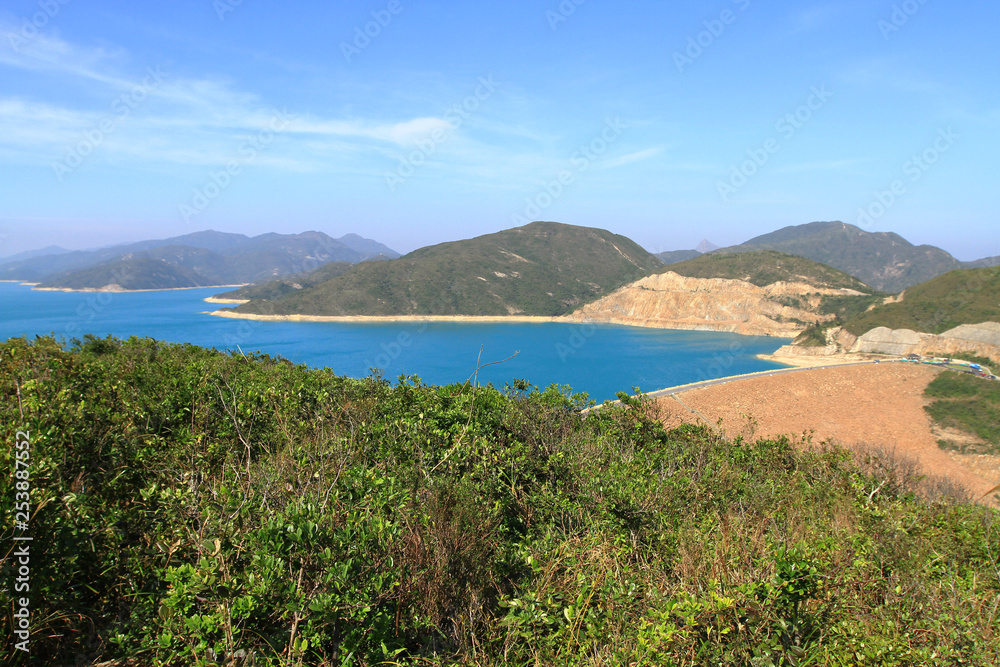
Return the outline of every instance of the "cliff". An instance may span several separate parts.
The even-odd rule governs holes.
[[[819,313],[823,297],[857,295],[855,290],[816,287],[805,283],[777,282],[763,287],[738,279],[684,277],[672,271],[645,277],[577,310],[565,318],[575,321],[602,322],[659,328],[724,331],[749,335],[794,337],[809,326],[832,320],[834,315]]]

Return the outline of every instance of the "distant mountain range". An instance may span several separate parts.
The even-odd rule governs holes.
[[[839,290],[812,298],[790,295],[778,304],[798,308],[829,318],[827,327],[853,321],[882,300],[885,292],[897,291],[950,270],[997,263],[994,257],[966,264],[934,246],[914,246],[897,234],[867,232],[841,222],[821,222],[788,227],[733,247],[717,249],[705,240],[698,246],[709,253],[690,250],[652,255],[628,239],[603,230],[539,221],[523,227],[466,240],[422,248],[396,260],[361,266],[331,265],[313,274],[303,274],[245,288],[219,296],[250,301],[234,309],[237,313],[280,315],[564,315],[646,276],[670,270],[684,277],[737,279],[761,287],[780,282],[810,285],[819,291]]]
[[[127,290],[156,289],[241,284],[272,279],[279,276],[309,272],[329,262],[358,263],[369,259],[394,259],[400,255],[381,243],[352,234],[336,239],[317,231],[294,234],[267,234],[251,237],[241,234],[203,231],[172,238],[146,241],[88,251],[58,252],[9,258],[0,263],[0,279],[40,283],[41,287],[69,289],[99,289],[111,286]]]
[[[852,275],[873,288],[890,293],[895,293],[953,270],[994,266],[1000,264],[1000,257],[992,257],[972,262],[962,262],[943,250],[931,245],[914,245],[899,235],[891,232],[867,232],[853,225],[836,221],[832,222],[819,222],[787,227],[751,239],[742,244],[712,251],[716,253],[738,253],[754,250],[768,249],[805,257],[841,270]],[[685,250],[658,254],[667,265],[690,259],[690,254],[698,251]]]
[[[655,256],[659,259],[666,265],[670,265],[698,257],[703,254],[703,252],[695,249],[690,249],[684,250],[669,251],[658,253]]]
[[[29,259],[40,256],[61,254],[73,252],[69,250],[55,245],[52,245],[39,249],[25,251],[14,254],[8,256],[0,257],[0,264],[9,263]]]
[[[395,260],[356,265],[344,273],[272,300],[255,300],[235,308],[237,313],[278,315],[287,314],[320,315],[561,315],[635,280],[665,270],[661,261],[629,239],[604,230],[547,222],[535,222],[528,225],[480,237],[422,248]]]
[[[237,314],[294,315],[462,315],[466,316],[567,315],[628,285],[639,291],[619,298],[639,300],[642,279],[669,271],[693,280],[737,279],[755,288],[732,289],[731,300],[765,287],[779,325],[783,307],[800,311],[802,323],[815,319],[819,341],[823,330],[841,326],[857,335],[880,325],[936,333],[958,325],[1000,320],[1000,257],[962,263],[942,249],[927,245],[915,246],[897,234],[868,232],[841,222],[819,222],[787,227],[729,248],[717,248],[705,240],[696,248],[652,255],[631,240],[605,230],[548,222],[537,223],[469,239],[422,248],[402,257],[381,243],[351,233],[336,240],[323,233],[245,235],[208,231],[88,251],[67,251],[57,246],[0,260],[0,278],[40,283],[43,287],[73,289],[159,289],[241,284],[248,286],[218,296],[245,302],[234,309]],[[686,321],[684,299],[704,300],[705,285],[683,283],[692,296],[681,298],[669,281],[656,288],[675,301],[669,314],[676,321]],[[731,305],[718,294],[706,312],[721,317]],[[771,286],[778,283],[799,284],[786,294]],[[904,291],[904,295],[886,299],[886,294]]]
[[[718,249],[719,247],[704,238],[694,249],[670,251],[655,254],[663,263],[668,265],[691,259]]]

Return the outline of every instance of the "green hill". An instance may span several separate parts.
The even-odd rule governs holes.
[[[847,330],[856,335],[861,335],[874,328],[882,326],[894,329],[904,328],[922,332],[938,334],[962,324],[975,324],[987,321],[1000,322],[1000,267],[983,268],[952,271],[924,283],[908,288],[899,302],[879,305],[873,309],[849,320],[844,325]]]
[[[213,283],[202,275],[190,269],[172,264],[162,259],[143,258],[114,261],[69,273],[40,285],[46,288],[81,289],[96,289],[111,285],[117,285],[126,290],[152,290],[186,288],[212,285]]]
[[[330,262],[311,272],[290,275],[277,279],[242,287],[236,290],[216,295],[217,298],[225,299],[248,300],[256,299],[265,300],[277,299],[300,290],[320,283],[342,274],[349,270],[354,264],[347,262]]]
[[[829,446],[800,449],[787,438],[727,440],[706,427],[662,428],[649,401],[633,399],[582,416],[583,399],[514,380],[508,389],[345,378],[278,359],[142,340],[88,339],[68,349],[51,337],[0,343],[0,466],[0,497],[8,514],[5,557],[0,565],[0,665],[322,666],[685,665],[998,665],[996,510],[963,501],[961,492],[875,447],[857,456]],[[30,615],[30,654],[14,648],[22,608]],[[30,512],[30,532],[14,527],[15,510]],[[13,592],[19,575],[30,579],[30,594]]]
[[[711,253],[670,265],[669,270],[684,276],[699,278],[717,278],[740,279],[761,287],[781,281],[788,282],[803,282],[817,287],[835,289],[851,289],[867,294],[874,292],[872,288],[847,273],[807,258],[770,250],[761,250],[738,253]]]
[[[604,230],[547,222],[535,222],[525,226],[471,239],[421,248],[397,260],[364,263],[335,278],[272,301],[252,301],[234,310],[245,313],[323,315],[560,315],[642,277],[665,270],[662,262],[629,239]]]
[[[787,227],[752,239],[738,246],[724,249],[719,252],[740,252],[757,249],[770,249],[805,257],[839,269],[880,291],[894,293],[952,270],[963,268],[963,264],[945,251],[930,245],[915,246],[896,233],[875,233],[864,231],[853,225],[837,222],[815,222],[807,224]]]

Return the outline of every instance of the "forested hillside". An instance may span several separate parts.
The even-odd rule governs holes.
[[[665,269],[658,259],[627,238],[604,230],[551,222],[535,222],[528,225],[470,239],[421,248],[396,260],[363,263],[338,276],[271,301],[252,301],[235,309],[239,313],[277,315],[461,315],[474,316],[533,315],[554,316],[563,314],[635,280]]]
[[[1000,322],[1000,267],[991,267],[953,271],[908,289],[894,302],[876,305],[873,309],[848,320],[844,325],[847,330],[856,335],[861,335],[875,327],[882,326],[894,329],[904,328],[926,333],[939,334],[963,324],[977,324],[985,322]]]

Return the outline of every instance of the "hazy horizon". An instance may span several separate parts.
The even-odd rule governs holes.
[[[163,238],[173,238],[171,237],[136,237],[104,244],[78,247],[65,247],[57,243],[53,243],[42,246],[28,248],[7,254],[0,255],[0,261],[12,256],[21,254],[25,252],[33,252],[50,248],[60,248],[71,252],[76,251],[91,251],[123,246],[138,242],[152,240],[159,240]],[[337,239],[352,233],[378,242],[403,255],[405,255],[423,246],[401,250],[393,245],[391,241],[378,238],[371,238],[357,232],[348,231],[336,232],[332,233],[321,229],[302,230],[277,232],[285,234],[295,234],[316,231],[324,233],[332,238]],[[218,232],[225,231],[229,233],[243,234],[250,237],[268,233],[269,232],[251,233],[247,233],[236,230],[222,230],[200,229],[183,233],[188,234],[198,232],[214,231]],[[948,252],[961,261],[972,261],[985,258],[990,256],[982,255],[963,257],[953,253],[948,247],[941,248]],[[698,245],[707,241],[717,249],[731,245],[738,245],[751,239],[748,238],[731,244],[715,244],[712,239],[706,237],[699,241]],[[442,240],[429,245],[433,245],[437,243],[462,240],[473,238],[473,236]],[[693,246],[689,248],[671,248],[666,250],[691,250],[696,248]],[[664,252],[664,250],[651,250],[647,248],[651,253]],[[909,239],[905,239],[916,245],[921,245]],[[612,229],[608,229],[613,233],[619,233]],[[483,232],[487,235],[495,232]],[[483,234],[476,234],[477,237]]]
[[[13,0],[0,9],[0,123],[0,257],[53,245],[79,250],[209,230],[244,233],[323,231],[334,238],[356,232],[405,253],[423,246],[491,233],[539,219],[607,229],[631,238],[651,252],[694,248],[703,238],[725,247],[777,229],[819,220],[839,220],[872,231],[893,231],[915,244],[933,244],[966,261],[1000,254],[995,156],[1000,150],[1000,75],[992,67],[1000,6],[981,1],[950,5],[919,0],[766,3],[749,0],[672,3],[641,1],[617,5],[583,0],[516,1],[459,6],[379,0],[345,6],[295,2],[276,6],[231,0],[180,0],[165,6],[64,0]]]

